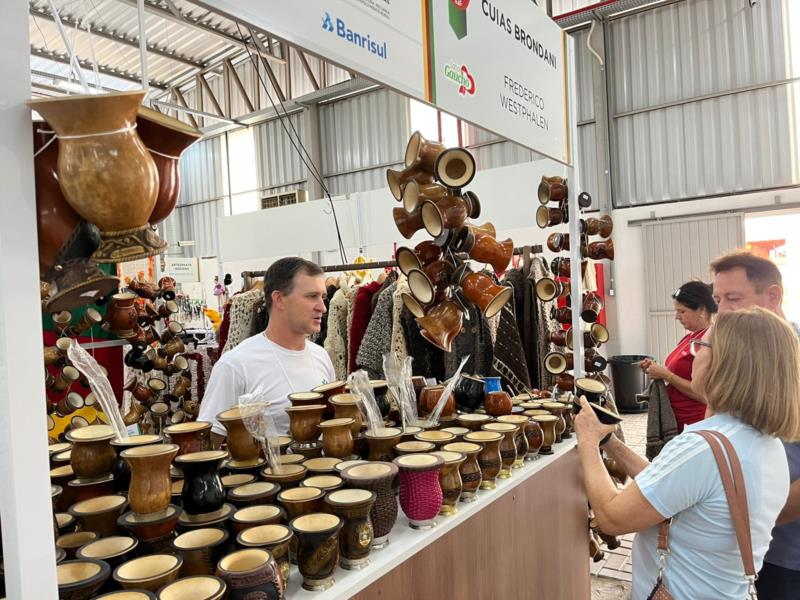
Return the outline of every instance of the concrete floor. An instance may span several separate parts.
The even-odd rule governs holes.
[[[612,551],[603,546],[604,559],[596,563],[590,561],[590,567],[592,575],[592,600],[621,600],[630,598],[632,574],[631,549],[634,534],[630,534],[621,538],[621,546]],[[627,445],[641,455],[645,455],[647,413],[624,416],[623,427]]]

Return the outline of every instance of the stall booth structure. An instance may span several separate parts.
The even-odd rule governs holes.
[[[571,39],[536,6],[515,7],[511,0],[493,3],[492,15],[481,9],[480,3],[456,2],[394,7],[387,13],[363,16],[363,10],[347,0],[310,3],[308,23],[299,23],[289,2],[266,8],[261,2],[220,1],[203,2],[243,24],[259,27],[300,48],[520,143],[562,163],[573,190],[568,207],[570,236],[578,240],[580,173],[569,146],[576,138],[574,54]],[[418,598],[439,597],[589,599],[587,506],[574,439],[553,446],[553,453],[525,463],[491,490],[479,490],[476,502],[459,504],[456,514],[438,517],[435,528],[413,530],[401,511],[386,548],[371,553],[369,566],[360,570],[336,570],[334,586],[318,593],[300,589],[301,577],[293,565],[286,598]],[[16,199],[0,225],[0,250],[4,257],[0,271],[6,284],[0,292],[0,463],[4,486],[2,501],[4,573],[8,598],[57,598],[56,565],[52,539],[53,531],[44,406],[45,393],[40,361],[41,345],[34,184],[29,108],[30,85],[26,6],[11,7],[0,25],[0,41],[5,53],[3,104],[10,108],[0,112],[0,134],[6,148],[15,149],[1,165],[5,197]],[[581,331],[580,244],[570,248],[573,330]],[[510,44],[531,66],[532,75],[518,77],[497,68],[510,62],[503,45]],[[355,42],[353,31],[374,26],[375,31],[366,47]],[[496,22],[502,12],[509,21],[526,24],[515,36]],[[495,51],[486,52],[485,31],[499,41]],[[530,184],[531,216],[535,213],[536,181]],[[575,336],[573,353],[583,356],[582,336]],[[550,95],[535,92],[539,73]],[[574,377],[582,376],[582,364],[575,364]],[[452,59],[460,50],[466,55],[457,63]],[[524,107],[530,101],[540,112]]]

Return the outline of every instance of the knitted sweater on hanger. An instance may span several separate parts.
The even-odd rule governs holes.
[[[372,297],[377,293],[381,286],[379,282],[372,282],[360,287],[356,295],[349,332],[348,359],[348,364],[349,372],[354,372],[357,368],[357,356],[361,343],[363,337],[369,323],[372,313]]]
[[[374,294],[371,301],[372,311],[374,312],[376,308],[378,299],[383,292],[390,286],[396,283],[397,279],[397,274],[393,271],[388,273],[386,277],[382,283],[376,294]]]
[[[265,303],[265,298],[263,290],[259,289],[255,289],[235,296],[232,301],[230,325],[227,341],[222,352],[224,353],[234,348],[245,339],[259,332],[256,325],[257,321],[257,308],[260,303]]]
[[[500,318],[492,365],[493,375],[500,376],[504,385],[503,387],[515,395],[526,392],[531,387],[527,365],[523,351],[515,317],[511,307],[507,303],[500,312]]]
[[[489,375],[492,369],[493,359],[493,346],[488,323],[476,306],[469,306],[469,319],[465,316],[463,320],[462,329],[453,341],[452,350],[444,355],[445,369],[445,378],[449,379],[454,375],[463,357],[469,355],[469,359],[465,364],[462,372],[466,374],[483,375]]]
[[[348,314],[348,297],[342,289],[336,291],[331,300],[329,308],[327,335],[323,346],[330,357],[338,380],[345,380],[347,376],[347,342],[348,330],[347,326]]]
[[[373,301],[377,299],[372,315],[363,337],[357,354],[356,363],[357,367],[366,369],[371,379],[384,379],[383,356],[391,350],[393,309],[393,294],[397,283],[392,283],[384,289],[373,296]]]
[[[402,293],[410,293],[407,281],[404,276],[398,279],[396,286],[392,295],[392,312],[391,339],[390,350],[395,353],[399,360],[403,361],[409,355],[404,331],[401,319],[404,304],[402,300]]]

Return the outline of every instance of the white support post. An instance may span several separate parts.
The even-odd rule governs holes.
[[[568,36],[567,40],[568,68],[568,98],[570,145],[573,162],[572,171],[568,181],[569,191],[568,214],[569,214],[571,302],[572,318],[572,333],[574,366],[573,373],[576,379],[583,376],[584,359],[583,336],[580,316],[581,312],[583,292],[583,279],[581,275],[581,266],[582,258],[581,253],[578,196],[582,190],[581,181],[581,167],[576,146],[578,138],[577,127],[577,81],[576,77],[574,40]]]
[[[69,54],[72,67],[82,86],[86,94],[91,93],[77,56],[65,30],[58,11],[53,0],[48,0],[48,4],[53,16],[56,25],[63,42]]]
[[[31,114],[25,103],[31,93],[28,23],[28,6],[22,2],[7,3],[0,25],[0,48],[5,59],[0,62],[0,108],[0,196],[4,210],[0,225],[0,280],[6,283],[0,287],[0,486],[0,508],[6,591],[7,598],[48,600],[57,598],[57,590],[48,458],[42,346],[42,334],[38,278],[38,257],[34,182]]]
[[[138,25],[139,31],[139,44],[141,72],[142,85],[145,95],[144,103],[149,105],[149,82],[147,60],[147,38],[145,26],[145,11],[144,0],[137,0]]]

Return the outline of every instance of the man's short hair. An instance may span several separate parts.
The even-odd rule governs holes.
[[[315,276],[323,274],[323,270],[316,264],[303,258],[297,257],[285,257],[277,261],[270,266],[266,272],[264,279],[264,291],[267,310],[271,309],[271,295],[273,291],[278,291],[285,295],[290,294],[293,289],[295,276],[301,272],[311,276]]]
[[[779,269],[771,260],[757,256],[749,251],[735,251],[719,257],[711,263],[710,268],[713,275],[730,271],[735,268],[743,268],[749,281],[754,284],[757,293],[761,293],[772,284],[782,287],[782,277]]]

